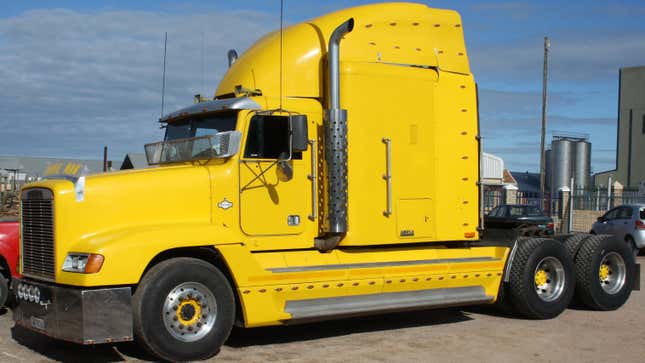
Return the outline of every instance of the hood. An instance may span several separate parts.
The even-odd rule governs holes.
[[[27,191],[33,188],[46,188],[52,190],[54,195],[53,205],[55,246],[57,266],[61,265],[67,253],[74,250],[76,246],[89,239],[98,242],[107,237],[126,233],[130,230],[180,223],[207,224],[211,222],[211,190],[208,170],[204,167],[196,167],[192,165],[183,165],[94,175],[85,177],[84,198],[77,202],[73,182],[65,180],[48,180],[27,185]]]

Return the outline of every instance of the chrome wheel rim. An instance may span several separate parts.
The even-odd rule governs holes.
[[[610,252],[604,256],[601,262],[600,262],[598,275],[602,289],[607,293],[612,295],[617,293],[622,289],[626,282],[626,265],[622,256],[615,252]]]
[[[162,312],[164,325],[168,332],[175,338],[183,342],[191,342],[199,340],[209,333],[213,329],[217,316],[217,305],[215,297],[211,291],[205,285],[195,282],[185,282],[172,289],[165,299]]]
[[[536,293],[540,299],[546,302],[550,302],[559,298],[563,293],[565,285],[565,273],[563,265],[559,260],[553,257],[544,257],[537,265],[534,274],[534,284]]]

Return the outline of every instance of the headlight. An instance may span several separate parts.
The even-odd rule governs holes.
[[[99,272],[102,266],[104,260],[103,256],[98,254],[76,253],[69,253],[66,258],[63,265],[62,270],[67,272],[86,273],[94,273]]]

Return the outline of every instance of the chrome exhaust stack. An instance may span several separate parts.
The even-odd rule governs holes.
[[[328,172],[327,185],[328,194],[327,207],[328,207],[326,232],[337,237],[325,239],[328,241],[333,238],[336,242],[329,243],[333,249],[340,239],[338,235],[344,234],[348,231],[347,212],[347,189],[348,185],[347,178],[347,110],[340,108],[339,55],[340,42],[345,35],[353,30],[355,20],[351,18],[336,28],[329,39],[328,52],[328,78],[329,100],[328,107],[324,113],[325,143],[325,158]]]

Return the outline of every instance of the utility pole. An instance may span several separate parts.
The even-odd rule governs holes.
[[[542,109],[541,132],[541,140],[540,149],[541,153],[540,162],[540,190],[541,198],[544,198],[546,186],[546,172],[545,149],[545,145],[547,121],[546,117],[547,101],[547,91],[548,69],[548,56],[550,45],[549,37],[544,37],[544,52],[543,75]]]
[[[108,159],[107,161],[108,153],[108,147],[106,146],[104,146],[103,157],[103,172],[107,172],[108,170]]]

